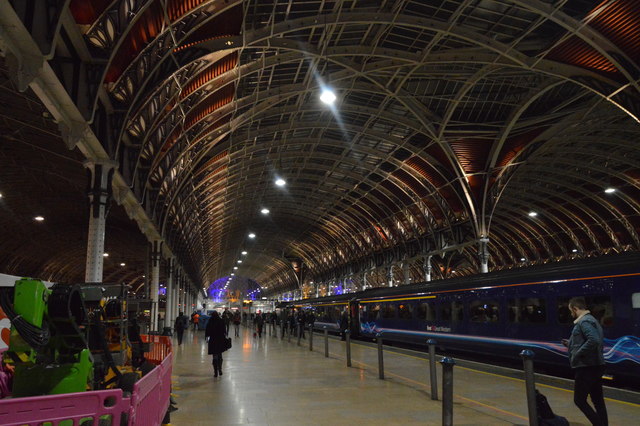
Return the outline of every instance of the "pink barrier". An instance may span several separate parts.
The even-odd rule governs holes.
[[[39,426],[46,422],[50,422],[53,426],[57,426],[62,420],[73,421],[74,426],[79,425],[81,420],[91,419],[94,426],[98,426],[101,416],[109,416],[112,425],[120,425],[121,413],[129,413],[131,408],[131,401],[127,398],[123,398],[121,389],[107,390],[34,397],[28,397],[0,400],[0,424],[4,426],[20,426],[24,425]]]
[[[154,426],[161,425],[170,401],[172,362],[173,355],[170,351],[161,364],[156,367],[144,377],[135,383],[133,392],[131,398],[131,410],[130,425],[135,426]]]
[[[117,389],[45,396],[7,399],[0,400],[0,426],[40,426],[49,423],[53,426],[58,426],[62,420],[72,421],[74,426],[80,425],[80,421],[90,420],[93,426],[104,425],[108,419],[112,426],[120,425],[122,412],[129,415],[128,426],[157,426],[161,425],[170,402],[172,363],[173,356],[170,352],[161,364],[135,383],[133,392],[130,398],[123,398],[121,389]],[[102,416],[103,422],[99,423]]]

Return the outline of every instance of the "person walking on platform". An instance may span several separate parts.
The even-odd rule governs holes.
[[[261,312],[262,311],[258,311],[256,315],[255,314],[254,322],[256,326],[258,335],[260,339],[262,334],[264,323],[264,318]]]
[[[177,336],[178,340],[178,345],[181,345],[183,338],[184,330],[189,327],[188,326],[188,322],[187,317],[182,313],[184,312],[179,312],[179,316],[176,319],[174,324],[174,328],[176,331]]]
[[[214,377],[218,377],[218,375],[222,375],[222,364],[223,360],[222,353],[227,349],[226,344],[226,336],[224,323],[217,311],[214,311],[206,326],[205,333],[205,338],[208,342],[208,354],[212,355],[212,363],[214,370]]]
[[[300,309],[297,314],[297,318],[296,318],[298,326],[298,337],[305,339],[306,339],[305,334],[305,315],[304,310]]]
[[[223,310],[222,318],[224,322],[225,326],[225,332],[228,336],[229,332],[229,329],[232,317],[232,315],[228,308],[225,308],[224,312]]]
[[[605,362],[603,354],[603,331],[597,319],[587,309],[584,297],[574,297],[568,302],[568,307],[574,320],[574,325],[570,338],[561,341],[567,347],[571,367],[574,372],[574,403],[584,414],[594,426],[608,426],[608,417],[603,395],[603,391],[601,379],[605,369]],[[593,409],[586,400],[589,395],[594,407]]]
[[[233,320],[235,332],[235,337],[239,337],[239,331],[241,320],[241,316],[239,311],[235,311],[235,312],[233,315]]]
[[[199,322],[199,317],[200,315],[196,312],[195,312],[192,318],[193,323],[194,327],[194,332],[197,331]]]

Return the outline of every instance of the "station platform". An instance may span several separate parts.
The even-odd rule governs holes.
[[[442,425],[442,402],[431,400],[428,361],[420,353],[384,350],[385,380],[379,380],[377,347],[366,343],[351,341],[352,367],[346,367],[345,342],[334,336],[329,336],[329,357],[325,358],[324,337],[319,333],[314,334],[313,351],[309,350],[308,333],[299,346],[295,337],[281,339],[265,332],[261,338],[254,338],[250,329],[241,326],[241,336],[233,338],[233,347],[224,354],[223,375],[214,379],[203,331],[185,333],[183,344],[179,347],[174,336],[173,393],[179,409],[171,414],[171,424],[175,426],[195,425]],[[454,425],[528,425],[527,407],[524,380],[457,365],[454,369],[454,398],[453,419]],[[537,383],[537,388],[546,395],[554,412],[567,418],[571,425],[589,425],[588,421],[573,403],[573,391],[555,386]],[[637,424],[640,408],[639,404],[606,398],[610,426]],[[438,391],[441,399],[442,369],[438,363]]]

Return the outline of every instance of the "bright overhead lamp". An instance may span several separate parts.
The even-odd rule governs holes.
[[[242,251],[241,253],[242,255],[246,255],[249,253],[246,251]]]
[[[332,105],[335,101],[337,98],[335,94],[331,89],[325,88],[322,92],[320,96],[320,100],[324,103],[328,105]]]
[[[0,199],[3,198],[3,194],[1,192],[0,195]]]
[[[277,178],[275,181],[275,183],[276,185],[281,187],[286,185],[286,181],[285,180],[281,178]]]
[[[239,268],[236,266],[234,266],[233,269],[236,270]]]
[[[39,221],[44,221],[44,217],[42,216],[36,216],[35,218],[34,216],[34,220]]]
[[[103,253],[103,257],[109,257],[109,253],[105,253],[107,252]]]
[[[264,215],[266,215],[270,213],[270,210],[266,208],[262,208],[264,209],[261,209],[261,213]]]
[[[616,189],[612,187],[609,187],[604,190],[605,193],[610,194],[616,192]]]
[[[250,239],[254,239],[256,236],[256,234],[254,233],[249,233],[248,236]]]
[[[520,261],[524,262],[526,259],[524,258],[520,258]]]
[[[578,250],[576,249],[572,249],[572,253],[577,253]]]
[[[125,266],[126,265],[123,261],[121,264],[120,262],[120,266]]]
[[[242,260],[238,260],[237,263],[240,264],[242,263]]]
[[[538,213],[534,211],[530,211],[528,214],[528,216],[532,217],[536,217],[538,214]]]

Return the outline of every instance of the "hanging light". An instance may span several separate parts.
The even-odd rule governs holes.
[[[331,89],[327,88],[325,88],[324,90],[323,88],[321,95],[320,94],[320,99],[324,104],[331,105],[334,103],[337,98],[335,94]]]

